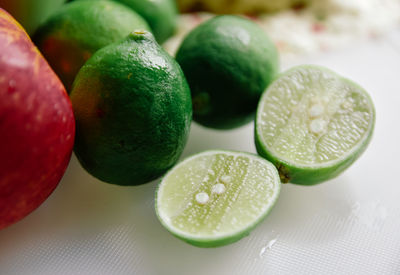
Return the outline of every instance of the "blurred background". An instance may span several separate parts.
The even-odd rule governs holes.
[[[355,0],[351,1],[339,0],[176,0],[176,6],[179,12],[177,26],[173,35],[164,43],[164,47],[173,55],[183,38],[189,31],[202,22],[217,14],[241,14],[253,20],[261,26],[273,40],[280,51],[283,62],[289,62],[298,57],[345,47],[359,40],[375,39],[394,29],[398,28],[400,24],[400,0]],[[22,24],[29,34],[33,34],[37,27],[62,5],[67,0],[0,0],[0,6],[9,12]],[[129,3],[129,0],[117,0],[123,3]],[[156,2],[161,0],[152,0],[149,2]]]

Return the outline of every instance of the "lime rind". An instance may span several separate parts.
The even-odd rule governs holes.
[[[158,45],[150,32],[140,31],[134,31],[125,39],[103,48],[95,53],[85,64],[76,77],[70,97],[74,110],[77,132],[75,143],[75,153],[83,168],[91,174],[102,181],[119,185],[137,185],[144,184],[159,177],[172,167],[178,160],[188,139],[192,113],[190,91],[183,73],[176,61]]]
[[[187,158],[170,170],[164,177],[156,192],[156,196],[155,207],[157,216],[161,223],[171,234],[188,243],[200,247],[216,247],[226,245],[235,242],[248,235],[270,212],[273,206],[276,202],[279,196],[281,186],[278,172],[273,164],[266,160],[254,154],[233,151],[217,150],[209,150],[211,151],[206,151]],[[258,161],[267,167],[273,178],[273,195],[267,199],[268,203],[265,203],[263,210],[258,213],[258,216],[249,223],[244,226],[232,231],[215,233],[211,236],[207,236],[190,233],[180,229],[171,224],[169,215],[164,211],[160,209],[161,205],[160,200],[163,196],[164,188],[163,182],[173,173],[178,169],[194,159],[200,157],[215,154],[225,154],[229,156],[244,156],[252,160]]]
[[[254,119],[257,103],[264,89],[270,84],[272,79],[279,73],[279,57],[275,46],[259,26],[247,19],[236,15],[219,15],[205,22],[197,27],[187,35],[181,44],[176,54],[176,59],[184,72],[191,90],[193,105],[193,119],[200,125],[216,129],[232,129],[246,124]]]
[[[281,74],[268,88],[264,93],[261,98],[257,109],[257,113],[255,121],[255,143],[257,151],[260,155],[273,163],[278,169],[282,182],[290,182],[305,185],[313,185],[336,177],[349,167],[366,149],[371,140],[375,122],[375,109],[371,98],[365,90],[357,84],[350,80],[345,78],[326,68],[314,65],[301,65],[293,68]],[[366,101],[369,114],[371,114],[368,126],[363,135],[354,146],[339,157],[335,159],[320,163],[309,163],[305,164],[286,159],[274,152],[274,148],[268,148],[262,134],[261,125],[262,118],[261,118],[264,107],[264,102],[270,91],[276,87],[273,85],[283,77],[290,75],[299,70],[317,70],[327,74],[343,85],[351,88],[358,93],[363,96]]]

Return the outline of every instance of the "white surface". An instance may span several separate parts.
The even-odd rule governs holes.
[[[400,182],[398,178],[400,147],[400,32],[396,32],[387,38],[332,54],[312,58],[300,62],[323,65],[357,82],[369,91],[375,103],[377,115],[375,135],[368,149],[357,162],[338,178],[316,186],[306,187],[287,184],[282,187],[280,198],[268,218],[247,237],[232,245],[214,249],[204,249],[191,246],[170,235],[158,222],[153,209],[154,193],[157,182],[137,187],[120,187],[99,182],[82,170],[74,157],[58,188],[40,208],[22,221],[0,232],[0,274],[202,274],[400,274]],[[194,124],[184,156],[207,149],[230,149],[254,152],[252,123],[234,131],[212,131]]]

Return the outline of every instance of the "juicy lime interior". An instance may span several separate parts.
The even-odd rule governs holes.
[[[253,225],[266,215],[278,196],[280,188],[280,183],[277,171],[271,163],[252,155],[240,153],[217,151],[210,151],[187,159],[178,165],[166,175],[161,184],[157,194],[157,212],[162,222],[170,231],[185,238],[204,239],[210,239],[227,236],[245,230]]]
[[[369,97],[360,87],[328,70],[312,66],[306,66],[288,71],[270,86],[261,99],[257,115],[257,131],[258,137],[272,154],[289,163],[308,166],[323,166],[341,159],[349,155],[367,138],[373,124],[374,114],[373,105]]]

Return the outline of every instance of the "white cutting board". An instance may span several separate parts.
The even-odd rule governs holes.
[[[400,170],[400,30],[383,39],[355,45],[347,49],[302,60],[298,63],[311,63],[325,66],[357,82],[369,91],[375,103],[377,115],[375,134],[368,149],[357,162],[338,178],[316,186],[306,187],[287,184],[282,187],[281,195],[275,207],[267,218],[249,236],[232,245],[212,249],[196,248],[176,239],[162,227],[155,216],[153,204],[157,181],[139,187],[119,187],[100,182],[86,173],[74,157],[59,187],[41,207],[22,221],[0,232],[0,274],[158,274],[176,275],[183,274],[199,275],[210,274],[400,274],[400,180],[397,174]],[[230,131],[214,131],[193,124],[190,137],[183,157],[207,149],[218,148],[255,152],[252,124]],[[284,64],[284,70],[292,65]]]

